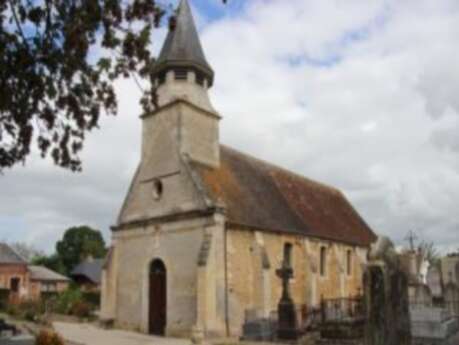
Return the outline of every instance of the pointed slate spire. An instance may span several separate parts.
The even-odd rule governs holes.
[[[182,67],[201,72],[208,80],[209,87],[213,82],[214,73],[206,59],[201,44],[188,0],[181,0],[177,12],[174,25],[171,25],[166,39],[157,61],[157,65],[154,71],[154,75],[178,67]]]

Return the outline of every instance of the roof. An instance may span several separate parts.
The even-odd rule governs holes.
[[[157,71],[164,65],[187,65],[196,67],[210,75],[211,79],[213,78],[213,71],[205,57],[189,4],[187,0],[181,0],[177,12],[175,26],[170,28],[164,44],[157,61]]]
[[[51,281],[55,282],[62,281],[69,281],[69,278],[66,277],[62,275],[43,266],[39,266],[29,265],[28,269],[30,273],[31,280],[42,281]]]
[[[259,229],[292,233],[358,245],[367,246],[377,238],[373,232],[348,201],[341,191],[337,189],[309,179],[247,155],[225,146],[221,146],[221,160],[219,168],[214,169],[195,163],[191,163],[201,178],[208,197],[216,203],[223,202],[229,222]]]
[[[27,263],[25,259],[13,249],[8,245],[5,243],[0,243],[0,264],[25,264]]]
[[[79,276],[83,276],[87,278],[94,283],[97,284],[101,283],[102,270],[104,263],[104,259],[95,259],[91,261],[86,261],[81,263],[75,267],[71,274],[72,277]]]

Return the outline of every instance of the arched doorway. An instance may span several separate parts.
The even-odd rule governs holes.
[[[166,326],[167,314],[166,315],[167,301],[167,274],[165,265],[162,260],[156,259],[152,261],[150,268],[149,281],[149,333],[156,335],[164,335]]]

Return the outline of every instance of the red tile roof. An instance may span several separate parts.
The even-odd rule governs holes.
[[[286,170],[241,153],[225,146],[221,146],[221,164],[219,168],[213,169],[198,165],[194,165],[201,178],[208,196],[215,202],[221,201],[225,206],[229,222],[263,230],[293,233],[359,245],[367,246],[377,238],[369,227],[339,190],[311,180]]]

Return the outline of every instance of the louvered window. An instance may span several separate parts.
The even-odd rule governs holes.
[[[196,80],[197,84],[201,85],[202,87],[204,84],[204,74],[202,73],[197,72],[196,75]]]
[[[161,85],[165,83],[166,79],[166,74],[167,73],[163,72],[159,74],[158,79],[158,84]]]
[[[184,68],[179,68],[175,69],[175,80],[187,80],[188,70]]]

